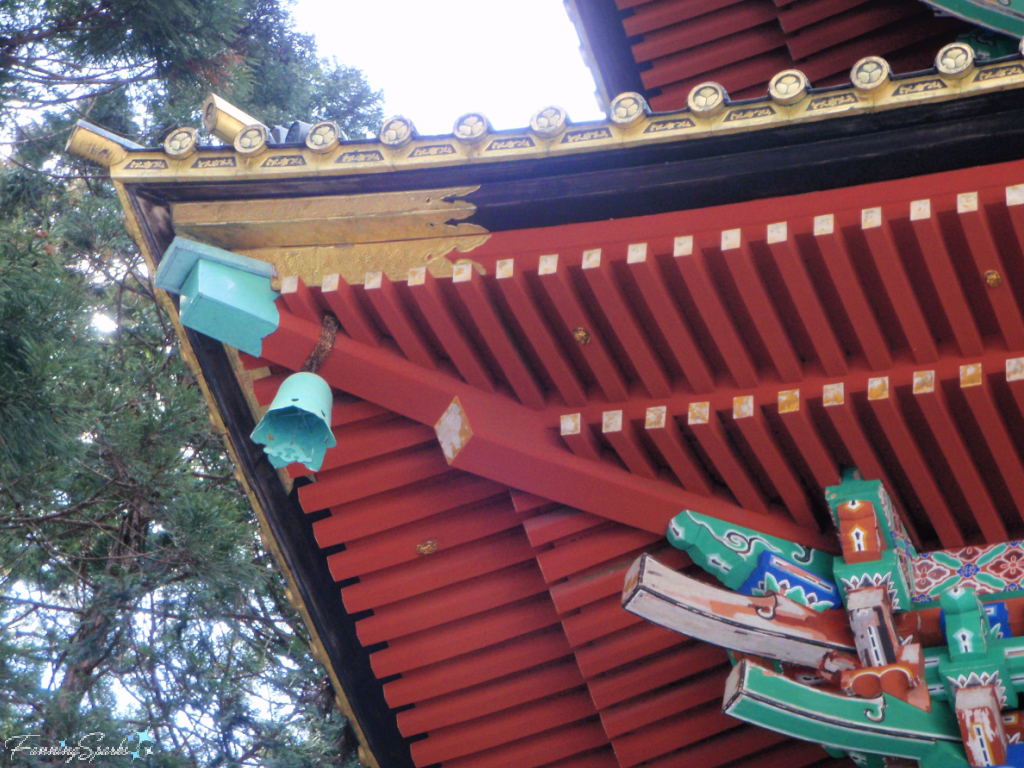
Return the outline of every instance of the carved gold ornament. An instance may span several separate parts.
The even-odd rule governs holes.
[[[558,135],[566,128],[567,122],[567,116],[565,110],[557,106],[550,106],[540,110],[531,117],[530,122],[530,126],[534,133],[546,137],[552,137]]]
[[[639,93],[627,92],[616,96],[610,104],[609,115],[612,122],[621,125],[628,125],[641,121],[649,112],[649,107],[646,101]]]
[[[935,60],[935,66],[940,74],[956,79],[960,79],[966,76],[974,67],[974,52],[970,45],[961,42],[957,42],[945,46],[938,53]]]
[[[334,121],[324,121],[315,123],[306,135],[305,144],[313,152],[320,154],[328,152],[336,147],[343,136],[339,127]]]
[[[858,61],[851,70],[851,82],[858,90],[870,91],[878,89],[890,81],[891,73],[891,68],[887,61],[881,57],[869,56]]]
[[[386,120],[380,129],[379,138],[382,143],[393,148],[401,148],[410,142],[415,134],[415,129],[411,120],[401,116],[395,116]]]
[[[695,86],[691,91],[687,99],[687,105],[692,113],[705,117],[710,117],[721,111],[729,100],[724,88],[717,83],[707,82]]]
[[[165,139],[164,144],[164,151],[170,156],[177,159],[183,159],[189,157],[195,152],[198,138],[196,130],[190,127],[184,127],[173,130]]]
[[[580,346],[585,346],[591,342],[591,334],[583,327],[578,327],[573,329],[572,333],[575,340]]]
[[[266,150],[268,137],[267,129],[261,125],[254,125],[245,128],[238,132],[234,138],[234,149],[241,154],[254,155],[258,154]]]
[[[455,138],[468,144],[476,144],[483,140],[492,129],[487,118],[479,113],[468,113],[458,118],[455,122],[453,131]]]
[[[809,86],[808,79],[801,71],[795,70],[786,70],[775,75],[769,83],[769,94],[773,101],[780,104],[787,105],[795,103],[805,96]]]

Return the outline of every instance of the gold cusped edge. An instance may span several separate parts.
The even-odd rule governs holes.
[[[934,70],[891,80],[872,90],[851,86],[808,91],[795,104],[783,104],[768,97],[730,104],[711,116],[702,116],[688,109],[670,113],[647,114],[627,126],[610,120],[568,125],[554,136],[543,136],[528,129],[489,132],[482,140],[460,141],[455,135],[418,137],[401,147],[391,147],[376,139],[343,141],[327,153],[317,153],[303,146],[273,146],[257,156],[242,155],[229,146],[205,147],[186,158],[174,158],[160,150],[140,150],[120,145],[98,157],[95,145],[101,139],[109,142],[108,134],[85,123],[77,126],[68,144],[68,151],[107,165],[114,179],[132,183],[235,179],[316,177],[401,171],[410,169],[530,159],[699,138],[726,133],[744,132],[797,123],[943,101],[1024,86],[1024,61],[1019,58],[978,66],[965,75],[949,76]]]

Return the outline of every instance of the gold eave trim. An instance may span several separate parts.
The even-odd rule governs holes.
[[[345,141],[323,155],[302,147],[272,147],[255,156],[238,153],[232,147],[204,148],[184,159],[175,159],[161,150],[129,151],[109,168],[113,179],[124,182],[164,182],[227,179],[282,179],[396,172],[410,169],[534,159],[703,138],[893,109],[1024,87],[1024,61],[1017,59],[979,66],[960,79],[933,72],[896,79],[871,92],[850,86],[809,92],[796,103],[785,105],[768,98],[731,104],[710,118],[687,110],[646,115],[631,125],[621,125],[611,121],[571,124],[555,137],[544,137],[527,129],[493,132],[473,145],[451,136],[418,137],[402,148],[392,148],[377,140]]]

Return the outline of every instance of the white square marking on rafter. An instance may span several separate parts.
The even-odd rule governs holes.
[[[496,261],[496,279],[503,279],[512,278],[514,271],[514,259],[504,259]]]
[[[867,229],[880,227],[882,223],[881,207],[878,207],[863,209],[862,211],[861,224],[863,229]]]
[[[557,271],[558,263],[558,254],[551,254],[540,256],[538,274],[543,275],[553,274]]]
[[[286,276],[281,279],[281,294],[290,294],[298,292],[298,276]]]
[[[687,256],[692,255],[693,249],[693,236],[681,236],[674,239],[674,257]]]
[[[473,270],[472,264],[468,262],[459,262],[454,265],[453,272],[453,283],[469,282],[472,278]]]
[[[983,381],[982,378],[982,363],[974,363],[960,366],[960,384],[962,388],[981,385]]]
[[[627,264],[640,263],[646,261],[647,255],[647,243],[637,243],[635,244],[629,244],[627,252]]]
[[[800,411],[800,389],[792,389],[778,392],[778,409],[779,413],[788,413]]]
[[[1024,184],[1020,184],[1006,187],[1006,205],[1011,206],[1024,205]]]
[[[660,429],[665,427],[667,420],[667,406],[658,406],[656,407],[651,407],[646,410],[645,425],[645,429]]]
[[[929,219],[931,216],[930,199],[924,199],[910,202],[910,221]]]
[[[423,285],[425,283],[426,267],[416,267],[409,270],[408,281],[409,286]]]
[[[867,396],[869,400],[874,400],[887,399],[889,396],[889,379],[886,375],[885,377],[875,377],[869,378]]]
[[[709,402],[698,402],[690,403],[688,407],[688,424],[704,424],[708,423],[710,409]]]
[[[935,370],[927,370],[925,371],[915,371],[913,374],[913,394],[923,394],[935,392]]]
[[[380,289],[382,284],[383,272],[379,271],[371,271],[366,274],[364,285],[365,289],[369,290],[374,289]]]
[[[1020,357],[1006,360],[1006,380],[1011,381],[1024,380],[1024,358]]]
[[[592,269],[600,267],[601,261],[601,249],[591,249],[583,252],[582,263],[582,269]]]
[[[322,290],[328,292],[337,291],[339,287],[340,275],[338,273],[325,275],[322,281]]]
[[[561,435],[572,435],[579,434],[581,430],[581,413],[561,415],[560,420]]]
[[[622,410],[604,411],[602,417],[602,433],[612,433],[622,431]]]
[[[739,229],[722,230],[721,239],[721,250],[726,251],[724,250],[738,249],[740,246],[741,234]]]
[[[770,244],[782,242],[786,241],[788,237],[788,227],[787,222],[780,222],[767,225],[767,242]]]
[[[814,219],[814,235],[819,236],[832,234],[834,231],[834,214],[826,214],[824,215],[816,216]]]
[[[962,193],[957,195],[957,212],[960,214],[970,212],[978,211],[978,197],[977,192]]]
[[[823,386],[823,404],[825,407],[842,405],[845,401],[844,384],[843,382]]]
[[[733,398],[733,419],[749,418],[754,415],[754,397],[749,395],[747,396],[738,396]]]

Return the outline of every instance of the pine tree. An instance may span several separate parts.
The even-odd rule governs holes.
[[[354,763],[352,730],[335,710],[327,673],[312,658],[305,629],[286,601],[281,577],[261,545],[250,506],[237,484],[221,438],[212,432],[198,384],[178,354],[170,321],[158,304],[143,260],[126,232],[116,195],[97,169],[77,164],[61,152],[68,131],[80,116],[148,144],[176,124],[196,124],[202,98],[211,87],[267,123],[332,118],[356,136],[379,125],[382,101],[357,70],[318,58],[312,38],[296,33],[286,8],[275,0],[65,0],[32,7],[21,0],[0,0],[0,99],[7,150],[0,161],[0,741],[36,733],[40,744],[72,743],[89,732],[104,733],[106,747],[137,731],[151,731],[157,739],[148,766],[328,766]],[[24,765],[63,764],[65,759],[17,754]]]

